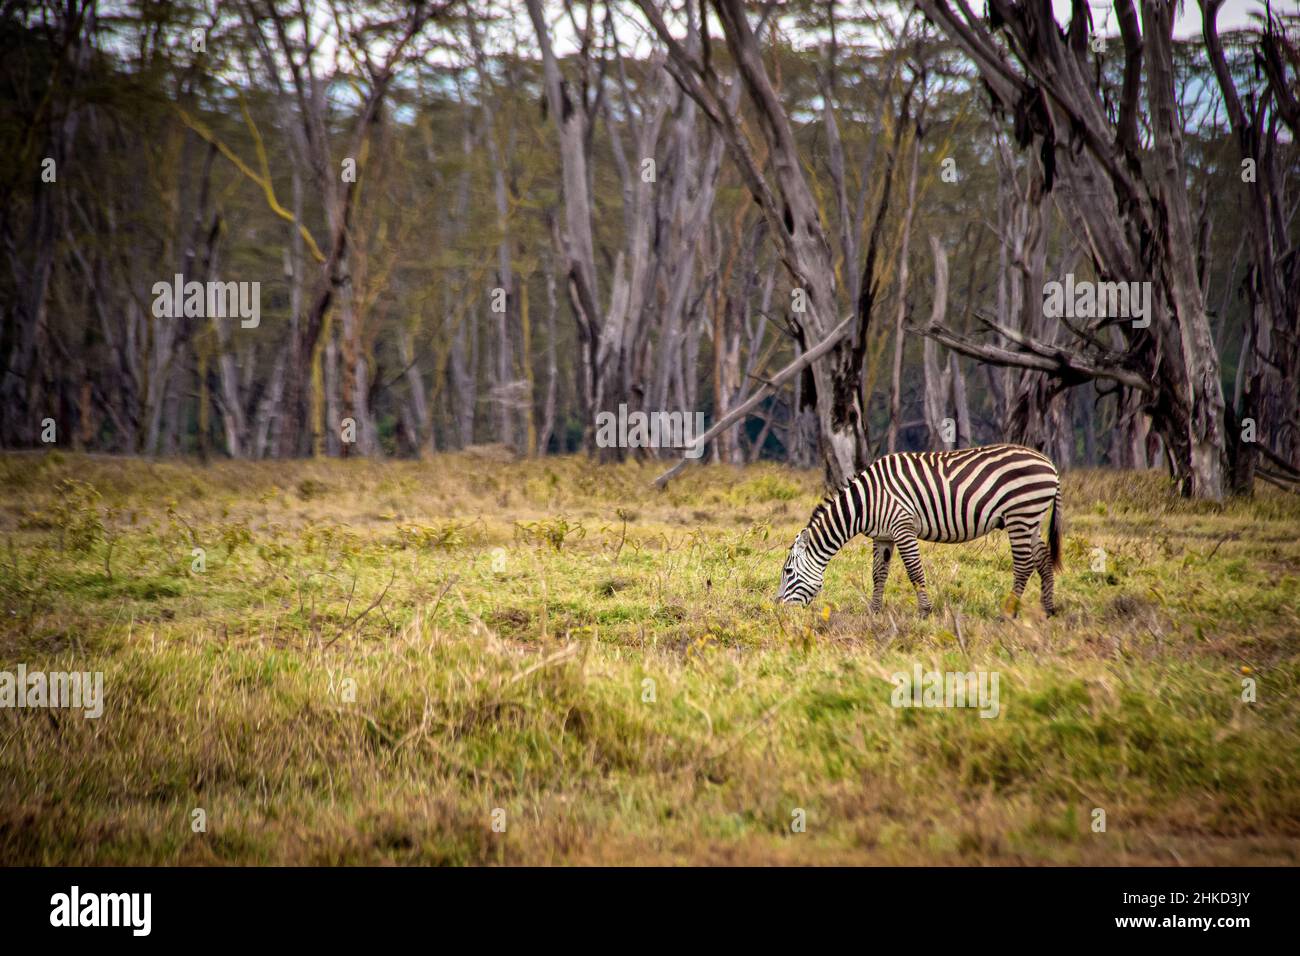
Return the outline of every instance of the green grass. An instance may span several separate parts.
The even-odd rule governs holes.
[[[1296,864],[1300,850],[1300,500],[1270,491],[1219,507],[1174,499],[1159,475],[1067,474],[1065,572],[1056,579],[1062,615],[1045,619],[1032,583],[1016,619],[1004,616],[1011,562],[1004,534],[966,545],[922,545],[937,614],[923,621],[897,561],[881,616],[866,611],[870,547],[854,542],[830,566],[824,595],[808,610],[771,604],[785,549],[819,497],[817,476],[775,467],[691,467],[663,493],[650,488],[654,465],[596,465],[579,458],[507,463],[459,454],[426,462],[172,463],[52,454],[0,456],[0,669],[103,671],[106,701],[98,721],[70,711],[0,709],[0,864],[257,863],[807,863]],[[983,720],[975,710],[893,708],[891,674],[923,669],[998,672],[1001,715]],[[1257,682],[1257,701],[1242,700],[1244,679]],[[1106,831],[1092,830],[1095,809],[1105,810]],[[1096,548],[1105,550],[1105,570],[1091,571]],[[190,826],[201,807],[207,831]]]

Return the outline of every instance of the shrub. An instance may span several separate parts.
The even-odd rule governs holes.
[[[571,522],[564,516],[530,522],[515,522],[515,541],[538,546],[546,545],[556,552],[560,552],[568,539],[580,540],[586,536],[586,530],[580,521]]]
[[[29,511],[20,524],[24,528],[48,529],[58,531],[60,550],[68,550],[78,553],[86,553],[104,537],[104,525],[99,509],[101,495],[91,484],[70,478],[63,478],[56,484],[55,503],[46,511]]]

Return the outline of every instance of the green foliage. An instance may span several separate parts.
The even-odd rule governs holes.
[[[777,501],[792,501],[801,494],[798,486],[772,473],[765,473],[736,486],[728,496],[730,501],[739,505]]]

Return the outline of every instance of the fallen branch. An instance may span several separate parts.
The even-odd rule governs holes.
[[[691,451],[703,448],[706,443],[742,417],[773,393],[784,383],[829,351],[843,337],[853,324],[856,316],[850,314],[818,344],[790,363],[757,390],[745,401],[729,412],[694,442],[687,450],[682,460],[654,480],[654,487],[661,488],[692,460]]]
[[[580,642],[575,641],[517,673],[513,674],[507,682],[506,686],[512,685],[526,678],[532,674],[542,669],[571,659],[576,656],[581,648]]]
[[[1256,468],[1256,475],[1284,491],[1292,493],[1300,493],[1300,482],[1287,476],[1261,468]]]
[[[379,595],[372,601],[370,605],[349,622],[344,624],[330,641],[325,644],[323,649],[327,649],[335,643],[346,633],[356,626],[364,617],[384,600],[396,576],[396,568],[394,568],[389,581]],[[349,597],[349,605],[352,598]]]
[[[1290,481],[1300,481],[1300,471],[1287,460],[1275,452],[1267,445],[1263,443],[1257,443],[1256,448],[1258,452],[1278,467],[1281,476]]]

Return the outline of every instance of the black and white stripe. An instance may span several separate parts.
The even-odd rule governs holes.
[[[806,605],[821,588],[827,562],[852,538],[860,533],[874,539],[872,611],[880,611],[891,555],[896,549],[917,592],[921,613],[931,610],[917,541],[968,542],[1001,527],[1008,531],[1013,557],[1013,593],[1019,598],[1032,572],[1041,575],[1043,609],[1054,615],[1053,572],[1060,569],[1060,489],[1058,472],[1049,458],[1027,447],[1003,444],[947,452],[903,453],[882,457],[815,509],[807,527],[797,536],[783,568],[778,601]],[[1052,512],[1046,545],[1041,539],[1041,528],[1050,508]]]

